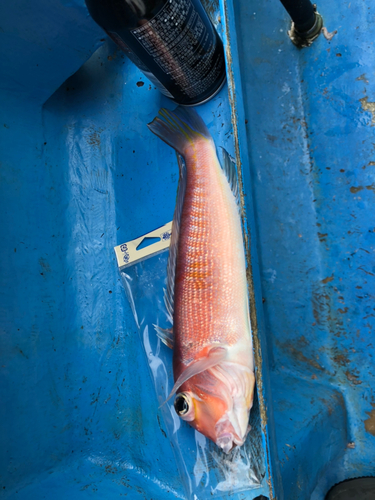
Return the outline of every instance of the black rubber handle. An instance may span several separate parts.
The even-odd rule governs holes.
[[[289,14],[293,21],[295,25],[296,30],[300,33],[304,33],[309,31],[313,27],[315,23],[315,11],[312,3],[308,0],[281,0],[281,2]]]

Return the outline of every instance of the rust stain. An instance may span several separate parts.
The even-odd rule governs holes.
[[[105,472],[108,474],[115,474],[117,472],[117,468],[109,464],[105,466]]]
[[[89,137],[88,135],[87,141],[89,145],[99,147],[100,145],[100,137],[99,133],[95,131],[95,132],[90,133]]]
[[[364,421],[365,427],[366,432],[370,433],[371,435],[375,436],[375,407],[372,411],[368,412],[366,412],[369,417],[369,418]]]
[[[367,191],[368,190],[371,190],[375,192],[375,184],[373,184],[366,186]]]
[[[346,334],[343,322],[342,315],[338,314],[337,310],[333,308],[331,295],[333,292],[330,287],[323,287],[321,280],[312,291],[312,310],[316,324],[327,328],[331,336],[335,336],[339,337]]]
[[[359,380],[359,376],[353,373],[349,372],[349,370],[345,372],[345,374],[349,382],[354,385],[358,385],[362,384],[362,381]]]
[[[317,233],[319,238],[320,242],[326,241],[326,237],[328,236],[328,233],[321,233],[319,232]]]
[[[339,312],[342,314],[346,314],[348,312],[349,308],[347,307],[346,307],[343,309],[339,308],[338,311]]]
[[[362,108],[365,111],[369,111],[372,115],[371,127],[375,125],[375,102],[370,102],[369,103],[368,98],[367,96],[359,100],[361,102]]]
[[[368,84],[369,82],[369,80],[367,78],[365,73],[364,73],[355,79],[358,81],[362,81],[361,80]]]
[[[324,284],[328,283],[329,282],[333,281],[334,277],[334,275],[331,276],[326,278],[320,281]]]
[[[344,354],[337,354],[332,358],[334,362],[340,366],[345,366],[350,363],[350,361],[348,357]]]
[[[107,56],[107,58],[109,61],[113,61],[111,60],[116,59],[117,55],[117,48],[112,55]]]
[[[283,343],[277,342],[278,345],[283,349],[289,352],[290,355],[297,360],[303,363],[305,363],[320,371],[325,371],[325,369],[314,360],[307,357],[302,352],[292,345],[288,343]]]
[[[364,189],[363,186],[356,186],[358,187],[353,186],[350,188],[350,192],[354,194]]]
[[[334,410],[332,407],[332,404],[324,398],[319,398],[322,403],[326,406],[329,416],[331,416]]]
[[[330,299],[327,294],[319,293],[314,293],[312,301],[313,309],[313,313],[315,320],[318,325],[322,325],[327,319],[327,314],[330,310]]]

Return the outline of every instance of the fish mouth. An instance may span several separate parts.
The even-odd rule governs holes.
[[[228,454],[234,447],[235,445],[233,442],[233,435],[230,433],[225,433],[218,437],[216,442],[217,446],[221,448],[224,452]]]
[[[217,446],[221,448],[225,453],[229,453],[235,446],[243,446],[250,428],[248,424],[248,419],[249,415],[248,412],[243,412],[239,415],[232,410],[226,413],[217,423],[215,427],[216,435],[217,436],[216,441]]]
[[[233,435],[233,434],[228,432],[224,433],[217,437],[216,444],[219,447],[227,454],[231,451],[237,446],[242,446],[244,443],[246,439],[248,433],[251,429],[251,426],[249,425],[245,434],[243,438],[241,439],[237,436]]]
[[[235,446],[243,446],[250,428],[249,423],[249,415],[253,400],[254,374],[240,365],[235,365],[227,362],[219,367],[215,367],[211,370],[216,376],[223,383],[221,395],[227,404],[227,410],[217,422],[215,426],[216,439],[216,443],[225,453],[229,453]]]

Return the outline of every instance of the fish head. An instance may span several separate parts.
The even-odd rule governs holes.
[[[254,384],[254,375],[252,371],[243,366],[228,363],[224,363],[196,375],[183,384],[175,398],[174,406],[176,413],[198,431],[214,442],[228,454],[235,446],[241,446],[245,441],[249,428],[249,415],[253,400]]]

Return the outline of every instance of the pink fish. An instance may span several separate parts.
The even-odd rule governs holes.
[[[178,197],[174,216],[168,267],[168,284],[165,297],[167,308],[173,321],[173,331],[157,328],[158,335],[168,346],[173,348],[173,367],[175,384],[170,396],[176,394],[174,406],[178,415],[228,453],[235,445],[240,446],[244,443],[248,430],[249,413],[252,406],[255,380],[251,331],[249,315],[245,259],[238,199],[238,189],[235,168],[228,154],[224,153],[224,164],[222,169],[217,158],[214,142],[201,118],[194,111],[179,107],[173,112],[161,108],[158,116],[148,125],[151,131],[176,150],[184,162],[179,157],[180,177]]]

